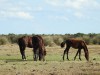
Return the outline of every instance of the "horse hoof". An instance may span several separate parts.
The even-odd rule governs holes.
[[[23,59],[24,61],[28,59]]]
[[[71,61],[69,59],[66,60]]]
[[[37,61],[35,58],[34,61]]]

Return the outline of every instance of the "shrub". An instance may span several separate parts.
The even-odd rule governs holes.
[[[63,38],[60,36],[56,36],[52,38],[54,39],[53,40],[56,45],[60,45],[61,43],[62,41],[63,43]]]
[[[8,37],[9,42],[12,43],[16,43],[18,38],[18,36],[14,34],[9,34]]]
[[[93,44],[100,44],[100,35],[98,35],[94,37],[93,40]]]
[[[9,43],[7,38],[5,37],[0,37],[0,45],[4,45],[8,43]]]
[[[50,47],[55,45],[55,42],[54,44],[53,40],[51,36],[45,36],[43,37],[45,46],[50,46]]]
[[[92,41],[89,36],[84,35],[83,38],[84,41],[88,44],[92,44]]]

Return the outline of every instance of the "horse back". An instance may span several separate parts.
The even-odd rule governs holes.
[[[43,52],[45,56],[46,54],[46,50],[44,44],[43,38],[41,36],[37,35],[36,35],[32,37],[32,40],[33,48],[38,49],[38,47],[41,51],[42,52]]]
[[[40,47],[43,45],[43,41],[41,36],[37,35],[36,35],[32,37],[32,40],[33,48]]]
[[[72,47],[77,49],[78,48],[83,48],[85,44],[86,47],[86,44],[84,40],[74,39],[69,39],[69,41],[68,39],[69,43]]]
[[[32,48],[32,37],[28,36],[24,36],[20,38],[19,37],[18,42],[19,46],[22,46]]]

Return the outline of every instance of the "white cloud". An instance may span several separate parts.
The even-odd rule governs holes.
[[[13,12],[9,11],[11,12],[4,11],[0,11],[0,16],[6,18],[16,18],[27,19],[31,20],[29,19],[33,19],[33,18],[28,12],[16,11],[18,12]]]
[[[0,9],[0,17],[5,18],[5,19],[8,18],[14,18],[25,19],[29,20],[33,19],[33,16],[29,13],[31,13],[30,10],[32,10],[30,6],[24,2],[20,1],[17,1],[15,5],[15,2],[14,2],[10,0],[11,1],[7,0],[0,0],[0,7],[3,7],[1,8]]]
[[[8,1],[9,0],[0,0],[0,2],[1,4]]]
[[[45,0],[45,2],[54,6],[58,6],[60,1],[58,0]]]
[[[17,16],[21,17],[19,18],[28,19],[32,19],[33,18],[29,13],[25,12],[17,12],[16,15]]]
[[[71,8],[79,10],[86,7],[88,8],[89,7],[98,7],[99,6],[100,8],[100,3],[97,2],[97,0],[45,0],[45,2],[53,6],[58,6],[62,7]]]
[[[85,3],[86,5],[88,1],[89,0],[66,0],[65,2],[65,6],[71,8],[77,9],[81,9]]]
[[[40,6],[38,6],[36,10],[38,11],[42,11],[44,9]]]
[[[30,11],[39,12],[43,11],[43,7],[41,6],[37,6],[35,7]]]
[[[68,17],[64,16],[48,16],[49,19],[56,20],[67,21],[69,20]]]
[[[75,16],[80,19],[85,17],[84,16],[81,12],[77,12],[73,14],[75,15]]]
[[[55,9],[58,8],[60,12],[66,12],[67,15],[70,15],[68,14],[73,15],[74,13],[74,17],[81,19],[82,18],[87,18],[86,14],[87,16],[88,14],[88,13],[92,11],[97,10],[99,9],[100,11],[100,1],[96,0],[45,0],[45,2],[51,6],[53,6]]]

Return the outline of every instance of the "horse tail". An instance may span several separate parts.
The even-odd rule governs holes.
[[[61,44],[61,48],[65,47],[66,40],[65,42],[64,40]]]
[[[17,44],[20,46],[23,44],[21,43],[22,41],[20,37],[17,41]]]
[[[88,49],[86,45],[85,41],[83,41],[83,47],[85,55],[86,60],[89,61],[89,54]]]

